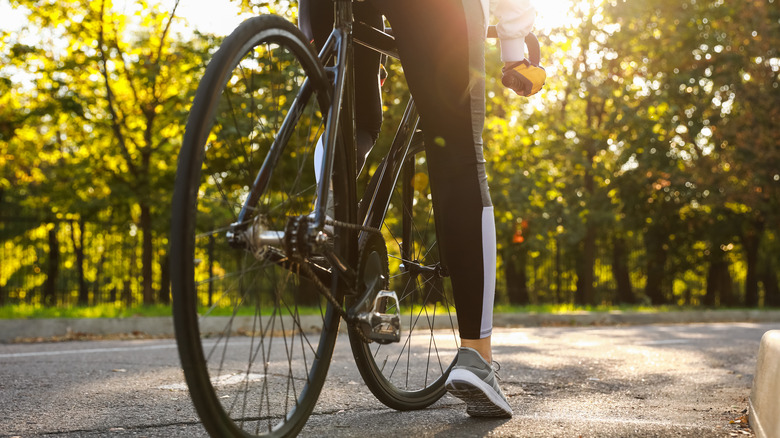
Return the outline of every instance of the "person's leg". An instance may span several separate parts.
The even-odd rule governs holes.
[[[491,336],[486,336],[488,337],[477,339],[461,339],[461,346],[474,349],[484,358],[486,362],[491,363],[492,361],[492,347]]]
[[[451,277],[462,346],[445,385],[451,394],[466,401],[468,415],[507,417],[512,416],[512,410],[498,383],[498,377],[492,365],[491,339],[496,263],[495,225],[492,205],[488,191],[481,137],[485,114],[484,73],[484,49],[485,23],[481,3],[473,0],[375,0],[380,10],[387,15],[394,32],[409,87],[421,114],[441,255]]]
[[[484,91],[484,21],[480,3],[475,1],[429,0],[422,2],[414,0],[375,0],[379,10],[386,14],[393,28],[407,81],[421,115],[440,245],[443,260],[452,279],[460,333],[465,345],[476,345],[486,359],[491,359],[489,347],[495,284],[496,254],[493,209],[488,191],[481,137],[484,123],[485,100]]]

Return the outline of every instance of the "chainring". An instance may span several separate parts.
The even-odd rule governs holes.
[[[371,309],[378,291],[387,289],[389,285],[389,266],[387,249],[384,238],[378,233],[365,233],[360,237],[357,282],[355,289],[359,295],[355,300],[354,305],[350,306],[350,314],[354,315]]]

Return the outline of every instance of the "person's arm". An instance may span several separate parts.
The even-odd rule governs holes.
[[[546,75],[544,69],[527,61],[525,57],[525,37],[531,32],[536,16],[536,11],[528,0],[498,0],[495,14],[498,19],[497,32],[501,46],[501,57],[504,64],[502,71],[502,83],[506,86],[522,96],[530,96],[537,93],[545,83]]]
[[[527,34],[531,32],[536,16],[536,9],[531,5],[530,0],[498,0],[495,13],[498,19],[498,23],[496,28],[498,36],[501,42],[501,60],[507,63],[521,61],[525,59],[525,44],[524,39]]]

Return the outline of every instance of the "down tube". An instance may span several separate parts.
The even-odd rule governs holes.
[[[345,147],[344,151],[347,155],[348,175],[354,175],[354,152],[348,154],[350,150],[354,149],[354,142],[347,141],[354,136],[354,120],[352,104],[353,100],[352,59],[350,36],[346,30],[338,28],[333,31],[320,54],[321,60],[326,58],[328,54],[335,53],[336,58],[335,75],[335,85],[324,136],[324,159],[321,165],[320,174],[322,178],[317,188],[317,201],[314,225],[317,229],[322,229],[325,223],[327,200],[330,195],[329,191],[336,153],[337,138],[340,129],[344,143],[352,147]],[[343,116],[342,111],[346,114],[347,119],[342,121]],[[355,195],[350,194],[350,200]]]

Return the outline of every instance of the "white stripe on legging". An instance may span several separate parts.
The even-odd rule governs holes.
[[[494,214],[494,210],[491,205],[490,207],[483,207],[482,214],[483,271],[484,279],[483,294],[482,315],[480,331],[480,337],[484,338],[491,335],[493,324],[493,312],[496,278],[496,264],[497,254],[496,235]]]

